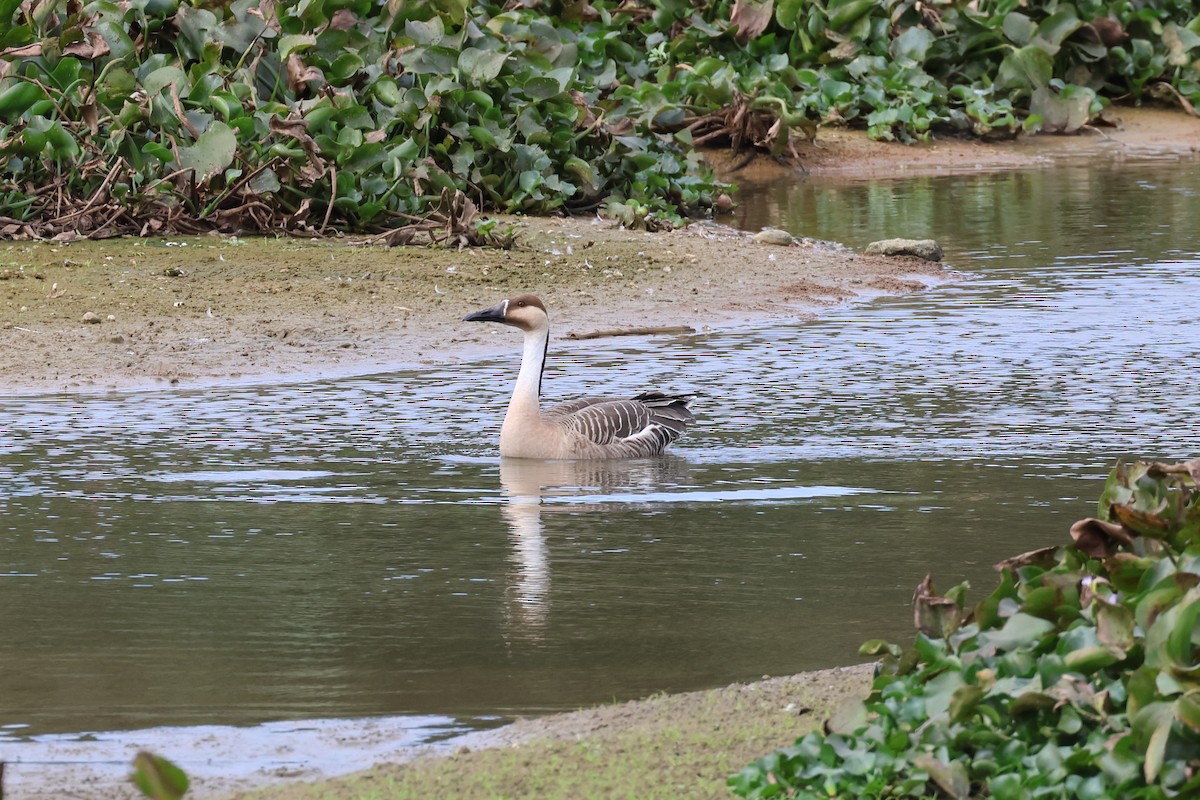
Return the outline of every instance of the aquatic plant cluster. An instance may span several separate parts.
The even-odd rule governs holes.
[[[1116,466],[1102,494],[1097,518],[1083,520],[1071,527],[1072,544],[1033,551],[1001,562],[998,588],[972,608],[965,607],[966,584],[938,596],[927,577],[914,596],[915,643],[907,650],[881,641],[867,642],[861,652],[882,658],[870,698],[835,715],[823,732],[803,736],[793,747],[766,755],[729,781],[741,798],[915,797],[1072,798],[1147,798],[1196,797],[1200,792],[1200,488],[1199,460],[1177,465],[1142,463]]]
[[[694,148],[707,143],[788,153],[796,136],[812,137],[821,124],[865,125],[873,137],[912,140],[939,126],[986,135],[1029,129],[1075,130],[1108,98],[1162,97],[1190,108],[1200,96],[1200,18],[1189,0],[1059,2],[1055,0],[530,0],[500,4],[476,0],[304,0],[290,4],[268,0],[0,0],[0,236],[104,235],[163,231],[388,230],[396,243],[438,230],[446,243],[489,241],[497,232],[478,212],[607,211],[632,223],[651,225],[713,208],[723,190]]]

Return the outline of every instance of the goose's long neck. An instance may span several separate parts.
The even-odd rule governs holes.
[[[540,414],[539,403],[542,379],[548,344],[549,331],[547,327],[539,330],[527,331],[524,336],[524,345],[522,361],[509,409],[509,414],[516,414],[536,416]]]

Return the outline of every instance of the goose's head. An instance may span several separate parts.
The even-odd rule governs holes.
[[[513,326],[525,331],[539,330],[548,327],[548,315],[544,305],[538,297],[530,294],[521,294],[505,300],[492,307],[467,315],[463,321],[496,322]]]

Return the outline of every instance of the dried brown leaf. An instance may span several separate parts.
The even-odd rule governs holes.
[[[92,60],[101,58],[110,54],[111,50],[104,38],[96,31],[92,30],[87,33],[86,40],[75,42],[63,49],[64,54],[76,56],[83,59]]]
[[[1031,565],[1047,568],[1053,565],[1058,546],[1048,546],[1029,551],[1003,560],[994,565],[994,570],[1001,571]]]
[[[735,0],[730,19],[730,24],[737,27],[736,40],[742,44],[761,35],[770,23],[774,15],[773,0]]]
[[[933,587],[931,575],[927,575],[917,587],[913,596],[913,614],[914,626],[925,635],[935,638],[944,638],[961,626],[963,619],[963,611],[953,600],[937,595]]]
[[[325,84],[323,72],[319,69],[305,64],[298,53],[293,52],[289,56],[286,63],[287,82],[290,89],[295,92],[299,92],[313,88],[318,88]],[[309,83],[316,83],[317,87],[310,87]]]
[[[37,42],[32,44],[0,50],[0,60],[10,60],[14,61],[18,59],[33,58],[43,55],[43,47],[41,42]]]
[[[1069,532],[1076,547],[1089,556],[1100,558],[1111,556],[1121,549],[1132,545],[1133,537],[1130,531],[1126,530],[1123,526],[1093,518],[1086,518],[1073,524]]]

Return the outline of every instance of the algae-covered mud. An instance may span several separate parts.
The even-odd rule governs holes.
[[[83,241],[72,244],[10,243],[0,246],[0,390],[9,392],[82,391],[363,373],[419,363],[447,361],[497,338],[495,332],[460,323],[464,314],[516,292],[537,292],[547,301],[559,334],[655,325],[719,326],[761,316],[802,317],[826,304],[861,295],[912,291],[945,271],[938,263],[855,255],[828,244],[803,242],[788,246],[763,244],[732,229],[698,225],[665,234],[626,230],[596,218],[511,219],[521,237],[512,250],[358,246],[346,242],[205,237],[180,239]]]
[[[676,798],[729,798],[725,779],[757,754],[817,728],[846,700],[866,693],[872,670],[863,666],[827,670],[724,687],[709,691],[660,696],[636,702],[605,706],[539,719],[524,720],[498,730],[474,735],[447,758],[430,755],[405,764],[384,765],[344,778],[316,784],[290,784],[239,796],[271,800],[305,800],[370,797],[407,798],[452,797],[636,797],[645,800]]]

